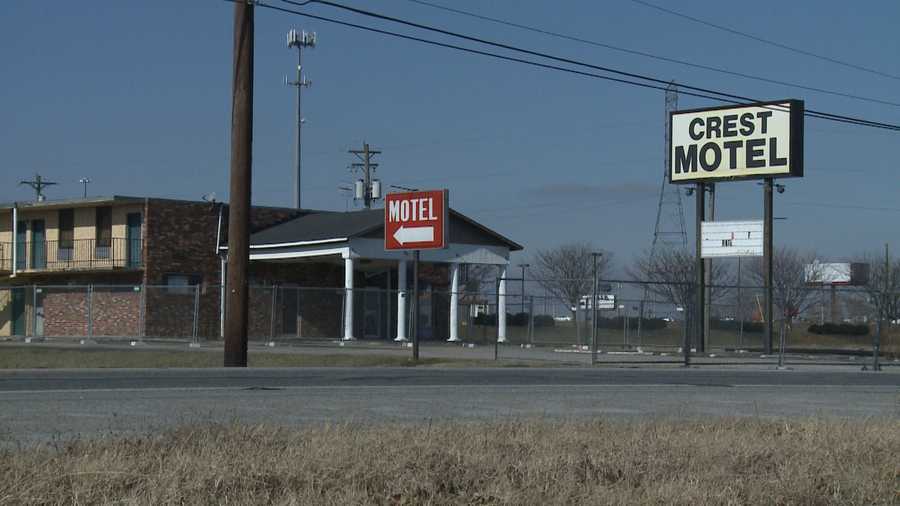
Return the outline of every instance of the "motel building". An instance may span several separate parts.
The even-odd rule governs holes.
[[[227,250],[228,206],[221,203],[121,196],[0,204],[0,338],[175,338],[218,339],[222,336]],[[318,339],[407,340],[411,328],[412,252],[384,250],[384,209],[339,212],[256,206],[251,208],[249,338],[264,340]],[[496,277],[505,277],[511,252],[523,247],[460,213],[450,210],[447,249],[422,251],[419,271],[420,339],[458,341],[465,337],[458,327],[482,299],[460,291],[470,264],[496,266]],[[506,282],[499,283],[500,339],[506,340]],[[495,291],[491,278],[484,291]]]

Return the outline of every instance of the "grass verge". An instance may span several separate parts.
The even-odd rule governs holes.
[[[223,356],[221,351],[186,350],[178,351],[148,350],[72,349],[30,346],[0,346],[0,369],[116,368],[201,368],[222,366]],[[423,358],[416,364],[407,356],[376,354],[318,354],[251,352],[248,357],[250,367],[355,367],[454,366],[495,366],[494,362],[458,359]]]
[[[330,426],[296,429],[236,425],[188,427],[149,437],[77,441],[45,447],[0,451],[0,504],[234,504],[321,505],[494,504],[498,505],[595,504],[679,504],[697,506],[717,504],[886,505],[900,501],[900,428],[895,421],[775,421],[719,419],[715,421],[570,422],[525,421],[485,424],[436,424],[406,426]]]

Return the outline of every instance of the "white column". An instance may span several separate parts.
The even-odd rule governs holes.
[[[507,265],[501,265],[499,268],[499,272],[500,280],[498,288],[498,342],[503,343],[507,341],[506,334],[506,287]]]
[[[398,276],[397,315],[397,335],[394,341],[403,342],[407,341],[407,330],[406,326],[408,317],[406,308],[407,298],[407,260],[400,260],[398,264]]]
[[[348,256],[344,258],[345,270],[345,288],[344,321],[344,333],[343,340],[347,341],[354,340],[353,332],[354,326],[353,296],[354,280],[354,265],[352,257]]]
[[[452,263],[450,267],[451,271],[451,286],[449,334],[450,332],[449,342],[456,342],[460,341],[458,334],[458,319],[459,293],[459,279],[460,263]]]

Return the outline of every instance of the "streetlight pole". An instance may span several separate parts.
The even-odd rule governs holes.
[[[530,264],[524,263],[518,265],[521,269],[521,308],[520,313],[524,313],[525,288],[525,272],[526,268],[530,267]]]
[[[593,264],[591,312],[591,363],[592,365],[596,364],[597,358],[597,308],[598,262],[598,258],[602,256],[602,252],[593,252],[592,254]]]

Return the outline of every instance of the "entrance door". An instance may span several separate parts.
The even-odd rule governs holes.
[[[25,221],[17,221],[16,246],[16,270],[23,270],[27,268],[27,222]]]
[[[281,290],[283,333],[284,336],[300,337],[298,331],[298,324],[299,314],[298,316],[299,304],[298,295],[299,289],[290,287],[283,287]]]
[[[17,336],[24,336],[26,333],[26,323],[25,290],[23,287],[11,287],[12,307],[12,335]]]
[[[127,254],[127,267],[132,268],[140,267],[142,256],[141,238],[142,218],[141,213],[129,213],[127,217],[126,242]]]
[[[34,309],[35,313],[34,324],[34,330],[33,335],[39,337],[44,335],[44,319],[43,296],[40,288],[37,288],[38,293],[35,294],[34,301],[36,305]]]
[[[45,225],[44,220],[32,220],[31,225],[32,230],[31,233],[32,242],[31,257],[31,269],[42,269],[46,268],[46,242]]]
[[[382,292],[378,290],[366,290],[363,294],[363,313],[364,323],[363,334],[365,338],[372,339],[378,339],[382,337],[381,333],[382,327],[382,319],[384,312],[382,308]]]

